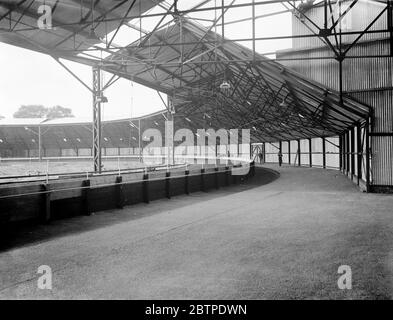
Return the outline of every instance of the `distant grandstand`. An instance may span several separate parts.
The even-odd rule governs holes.
[[[92,132],[91,119],[66,118],[49,120],[40,118],[34,119],[0,119],[0,158],[33,158],[56,157],[88,157],[92,156]],[[117,155],[133,155],[139,154],[139,149],[143,143],[143,137],[139,137],[139,133],[148,128],[160,126],[164,127],[165,115],[165,111],[161,111],[144,117],[103,121],[102,144],[102,151],[104,156]],[[141,126],[139,131],[139,123]]]
[[[91,172],[93,167],[92,134],[92,126],[91,119],[81,119],[73,117],[57,119],[29,118],[0,119],[0,170],[1,184],[11,179],[24,180],[33,176],[37,177],[49,175],[70,174]],[[220,140],[215,141],[217,145],[207,146],[196,145],[170,151],[166,146],[160,147],[152,147],[148,145],[151,141],[151,137],[144,135],[146,129],[157,129],[165,139],[165,122],[168,118],[167,109],[148,115],[135,118],[106,120],[102,122],[102,134],[101,141],[103,162],[102,169],[108,173],[113,171],[122,170],[144,169],[152,166],[156,168],[170,164],[175,165],[193,164],[198,157],[211,158],[213,163],[217,157],[237,157],[250,159],[250,144],[221,144]],[[185,127],[194,130],[192,123],[186,120],[174,119],[175,130]],[[186,150],[189,157],[181,157]],[[195,131],[195,142],[198,135]],[[174,155],[174,160],[169,159]],[[209,133],[205,137],[207,141]]]

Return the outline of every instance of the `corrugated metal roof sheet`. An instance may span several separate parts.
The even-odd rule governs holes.
[[[2,118],[4,119],[0,119],[0,126],[15,126],[34,125],[38,125],[45,121],[47,119],[41,118]]]
[[[338,92],[332,90],[256,53],[246,47],[222,37],[185,16],[172,15],[172,22],[159,27],[153,32],[125,48],[121,48],[104,59],[84,56],[78,53],[90,47],[87,31],[91,24],[80,26],[81,18],[76,9],[81,8],[71,0],[67,0],[56,10],[54,21],[59,27],[55,30],[37,30],[23,31],[22,26],[36,26],[37,13],[25,4],[15,7],[7,6],[7,1],[1,3],[0,16],[10,9],[21,19],[14,32],[2,33],[0,40],[6,42],[89,65],[101,65],[103,69],[146,86],[162,91],[174,97],[176,111],[181,127],[203,128],[208,125],[214,128],[241,128],[252,125],[258,129],[253,133],[257,140],[274,141],[336,134],[367,117],[369,110],[367,106],[345,96],[341,104]],[[94,21],[96,34],[101,37],[123,23],[122,16],[130,9],[129,18],[136,13],[145,12],[161,1],[148,0],[136,1],[135,7],[130,7],[131,1],[108,1],[99,1],[94,8]],[[220,85],[227,74],[232,92],[224,94],[220,89]],[[0,23],[0,27],[9,28],[4,18]],[[92,18],[91,12],[84,17],[87,21]],[[108,23],[100,23],[105,18],[109,18]],[[206,113],[211,114],[208,122],[205,117]],[[63,25],[70,20],[76,24]],[[179,46],[179,39],[187,43]],[[192,123],[184,121],[185,117],[191,119]]]

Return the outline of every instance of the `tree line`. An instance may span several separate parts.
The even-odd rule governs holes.
[[[54,119],[59,118],[74,117],[70,108],[63,107],[58,105],[48,108],[41,105],[22,105],[13,115],[14,118],[39,118]]]

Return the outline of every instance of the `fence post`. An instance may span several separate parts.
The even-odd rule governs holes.
[[[116,179],[116,192],[117,204],[117,208],[122,209],[124,206],[124,201],[123,186],[122,182],[123,182],[122,176],[117,176]]]
[[[189,195],[189,171],[188,168],[185,172],[185,194]]]
[[[43,194],[43,209],[42,220],[44,223],[48,223],[50,221],[51,217],[51,199],[50,186],[47,184],[43,184],[41,185],[41,189],[44,193]]]
[[[171,198],[170,189],[170,173],[171,172],[167,171],[165,177],[166,177],[165,180],[165,184],[166,196],[169,200]]]
[[[201,171],[201,176],[200,174],[201,180],[201,191],[205,191],[205,181],[204,177],[205,178],[204,176],[205,172],[205,168],[202,168]]]
[[[215,176],[215,188],[218,189],[219,189],[219,183],[218,174],[219,168],[217,167],[216,166],[214,170],[215,170],[214,178]]]
[[[145,174],[144,172],[142,185],[143,191],[143,199],[145,203],[149,203],[149,176],[146,172]]]
[[[91,185],[90,180],[84,180],[82,184],[83,189],[82,189],[83,207],[84,215],[89,216],[91,215],[90,204],[89,205],[90,199],[90,187]]]

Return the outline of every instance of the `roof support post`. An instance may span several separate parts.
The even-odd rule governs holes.
[[[102,95],[101,84],[101,71],[99,67],[93,67],[93,128],[93,150],[94,172],[101,173],[102,169],[101,136],[101,128],[102,130],[101,121],[101,101],[100,99]]]
[[[298,152],[298,166],[301,166],[301,148],[300,139],[297,140],[298,149],[297,154]]]
[[[323,163],[323,168],[326,169],[326,141],[325,137],[320,138],[322,139],[322,147]]]
[[[255,41],[256,36],[256,32],[255,17],[255,0],[252,0],[252,38],[253,38],[252,42],[253,60],[254,61],[255,61],[256,53],[256,39]]]
[[[357,129],[357,185],[359,185],[362,178],[362,153],[363,155],[362,149],[361,132],[361,128],[360,124],[358,124]]]
[[[345,155],[346,153],[346,175],[348,175],[350,171],[350,159],[349,154],[350,146],[349,131],[346,131],[345,138],[346,136],[346,150]]]
[[[346,146],[345,131],[342,135],[342,171],[343,175],[345,173],[346,161],[345,154],[346,150]]]
[[[345,131],[342,135],[342,173],[345,174],[346,164],[346,138]]]
[[[288,163],[290,166],[291,162],[291,143],[292,142],[288,141]]]
[[[370,118],[367,118],[366,124],[365,127],[366,148],[366,192],[370,192],[370,183],[371,185],[370,178],[370,140],[369,142],[370,137],[369,133],[370,129]]]
[[[387,24],[390,35],[390,54],[393,58],[393,0],[387,0]]]
[[[342,153],[343,142],[342,135],[339,135],[339,167],[341,172],[342,170],[342,163],[343,163],[342,159],[343,151]]]
[[[351,180],[352,180],[354,176],[355,160],[355,139],[354,135],[355,131],[355,128],[352,128],[350,132],[351,136]]]
[[[308,139],[309,145],[309,167],[312,167],[312,139],[310,138]]]

